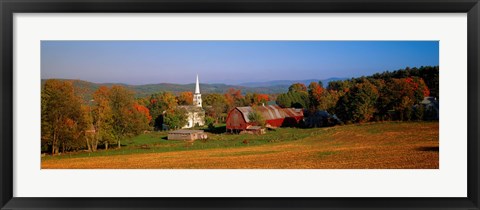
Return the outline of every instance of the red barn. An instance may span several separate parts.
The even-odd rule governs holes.
[[[289,126],[298,124],[303,118],[303,112],[301,109],[287,108],[282,108],[276,105],[269,105],[267,106],[259,106],[255,109],[261,113],[266,122],[267,126],[274,127]],[[226,121],[226,129],[231,132],[235,131],[239,131],[246,130],[250,126],[256,125],[248,120],[248,115],[253,111],[253,107],[247,106],[249,107],[237,107],[231,110],[228,114]]]

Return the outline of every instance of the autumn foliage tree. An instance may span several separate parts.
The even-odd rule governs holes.
[[[420,103],[424,97],[430,94],[429,90],[422,78],[414,77],[408,77],[406,78],[397,79],[395,78],[391,79],[385,82],[385,86],[381,90],[381,96],[378,103],[379,109],[380,114],[385,115],[389,113],[389,112],[393,112],[394,115],[388,118],[402,120],[411,120],[413,113],[413,106]]]
[[[145,118],[147,122],[147,125],[152,119],[152,115],[151,117],[149,109],[145,106],[141,105],[137,103],[134,103],[134,107],[137,111],[143,115],[145,116],[142,118]]]
[[[140,134],[148,126],[148,122],[145,120],[146,116],[138,111],[135,107],[135,101],[134,97],[133,92],[129,90],[122,86],[112,86],[110,90],[109,96],[112,113],[114,137],[120,149],[121,145],[121,140],[125,138]],[[141,124],[141,122],[146,122],[146,124]]]
[[[133,92],[121,86],[113,86],[110,88],[102,86],[94,93],[93,118],[93,123],[96,130],[98,141],[103,143],[108,150],[108,145],[113,142],[117,143],[119,149],[121,146],[121,140],[125,138],[140,134],[143,131],[148,129],[151,117],[147,108],[137,103],[134,97]]]
[[[86,123],[85,138],[85,143],[87,146],[88,151],[93,152],[91,151],[96,151],[98,145],[97,136],[96,138],[95,128],[93,124],[93,120],[92,107],[88,105],[84,104],[83,106],[82,104],[82,112],[83,118]]]
[[[321,84],[316,82],[311,82],[308,87],[308,94],[310,102],[310,106],[312,110],[318,109],[321,102],[323,90],[324,90]]]
[[[393,71],[388,71],[380,73],[373,74],[370,78],[377,79],[382,79],[388,81],[392,79],[413,78],[421,78],[429,90],[429,95],[438,99],[439,97],[439,66],[422,66],[419,68],[415,68],[417,67],[412,68],[406,67],[406,68]]]
[[[93,94],[93,101],[94,103],[92,109],[92,113],[93,123],[95,131],[95,137],[90,143],[90,147],[92,151],[96,151],[99,143],[103,144],[105,147],[105,149],[108,149],[109,144],[113,143],[114,139],[113,120],[113,115],[112,108],[110,102],[110,91],[108,87],[102,86]]]
[[[238,106],[243,106],[244,102],[244,98],[241,93],[241,90],[239,89],[229,88],[225,94],[224,94],[227,104],[228,108],[226,109],[230,110]]]
[[[269,96],[268,94],[256,94],[256,93],[252,96],[254,96],[254,103],[258,105],[267,103],[268,102],[270,97]]]
[[[342,92],[340,92],[332,90],[324,90],[322,93],[321,98],[321,102],[318,107],[319,111],[320,110],[326,111],[330,113],[335,113],[335,108],[340,97],[344,95]]]
[[[268,94],[252,93],[247,93],[244,98],[245,104],[244,104],[245,106],[260,105],[265,104],[269,101],[270,97]]]
[[[133,106],[135,111],[133,111],[134,116],[133,117],[133,121],[132,126],[133,126],[132,130],[134,130],[136,134],[137,133],[151,129],[149,125],[152,119],[148,108],[135,102],[134,102]]]
[[[191,92],[181,92],[177,98],[178,104],[181,105],[192,105],[193,101],[193,93]]]
[[[76,149],[82,146],[85,138],[85,130],[88,129],[88,118],[85,117],[85,109],[82,109],[82,98],[76,94],[72,83],[67,81],[53,80],[47,80],[43,87],[41,95],[41,106],[42,142],[50,147],[52,154],[58,154],[60,151],[64,152],[70,150]]]
[[[373,120],[381,121],[384,120],[401,120],[401,121],[429,119],[435,119],[435,113],[436,115],[435,110],[425,108],[421,103],[424,97],[432,97],[438,101],[438,82],[439,70],[438,66],[429,66],[417,68],[407,68],[390,72],[377,73],[371,76],[330,82],[327,89],[331,96],[324,94],[322,101],[322,105],[331,100],[332,102],[338,99],[334,110],[326,108],[329,112],[337,114],[343,121],[352,121],[350,106],[352,102],[351,92],[357,84],[367,81],[373,85],[378,91],[379,96],[375,103],[375,111]],[[321,105],[321,109],[326,109]]]

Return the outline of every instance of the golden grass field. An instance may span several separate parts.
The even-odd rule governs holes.
[[[308,132],[305,138],[289,141],[269,141],[259,145],[230,146],[223,148],[189,149],[187,146],[180,150],[152,152],[135,154],[121,154],[97,156],[87,156],[64,158],[42,158],[41,169],[439,169],[439,122],[388,122],[340,126],[325,128],[303,129],[292,129],[287,131],[302,133]],[[249,138],[248,133],[242,138]],[[214,141],[230,141],[226,140],[211,140]],[[160,138],[158,141],[167,141]],[[203,144],[198,141],[194,144]]]

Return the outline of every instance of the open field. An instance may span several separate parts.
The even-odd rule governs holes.
[[[292,128],[281,128],[275,131],[268,131],[266,135],[237,135],[208,133],[210,139],[206,141],[197,140],[193,143],[165,140],[166,133],[158,132],[141,135],[130,140],[125,140],[123,148],[93,153],[76,153],[42,157],[41,169],[91,169],[95,168],[118,169],[171,169],[175,168],[192,169],[224,169],[228,168],[241,169],[255,168],[276,169],[384,169],[414,168],[433,169],[439,168],[439,122],[387,122],[356,125],[339,126],[327,128],[300,129]]]

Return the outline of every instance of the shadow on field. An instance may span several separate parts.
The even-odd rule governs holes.
[[[438,146],[436,147],[418,147],[417,150],[420,151],[426,151],[437,152],[439,151],[439,147]]]
[[[226,126],[217,126],[219,127],[209,128],[203,129],[204,131],[216,134],[221,134],[226,132]]]

